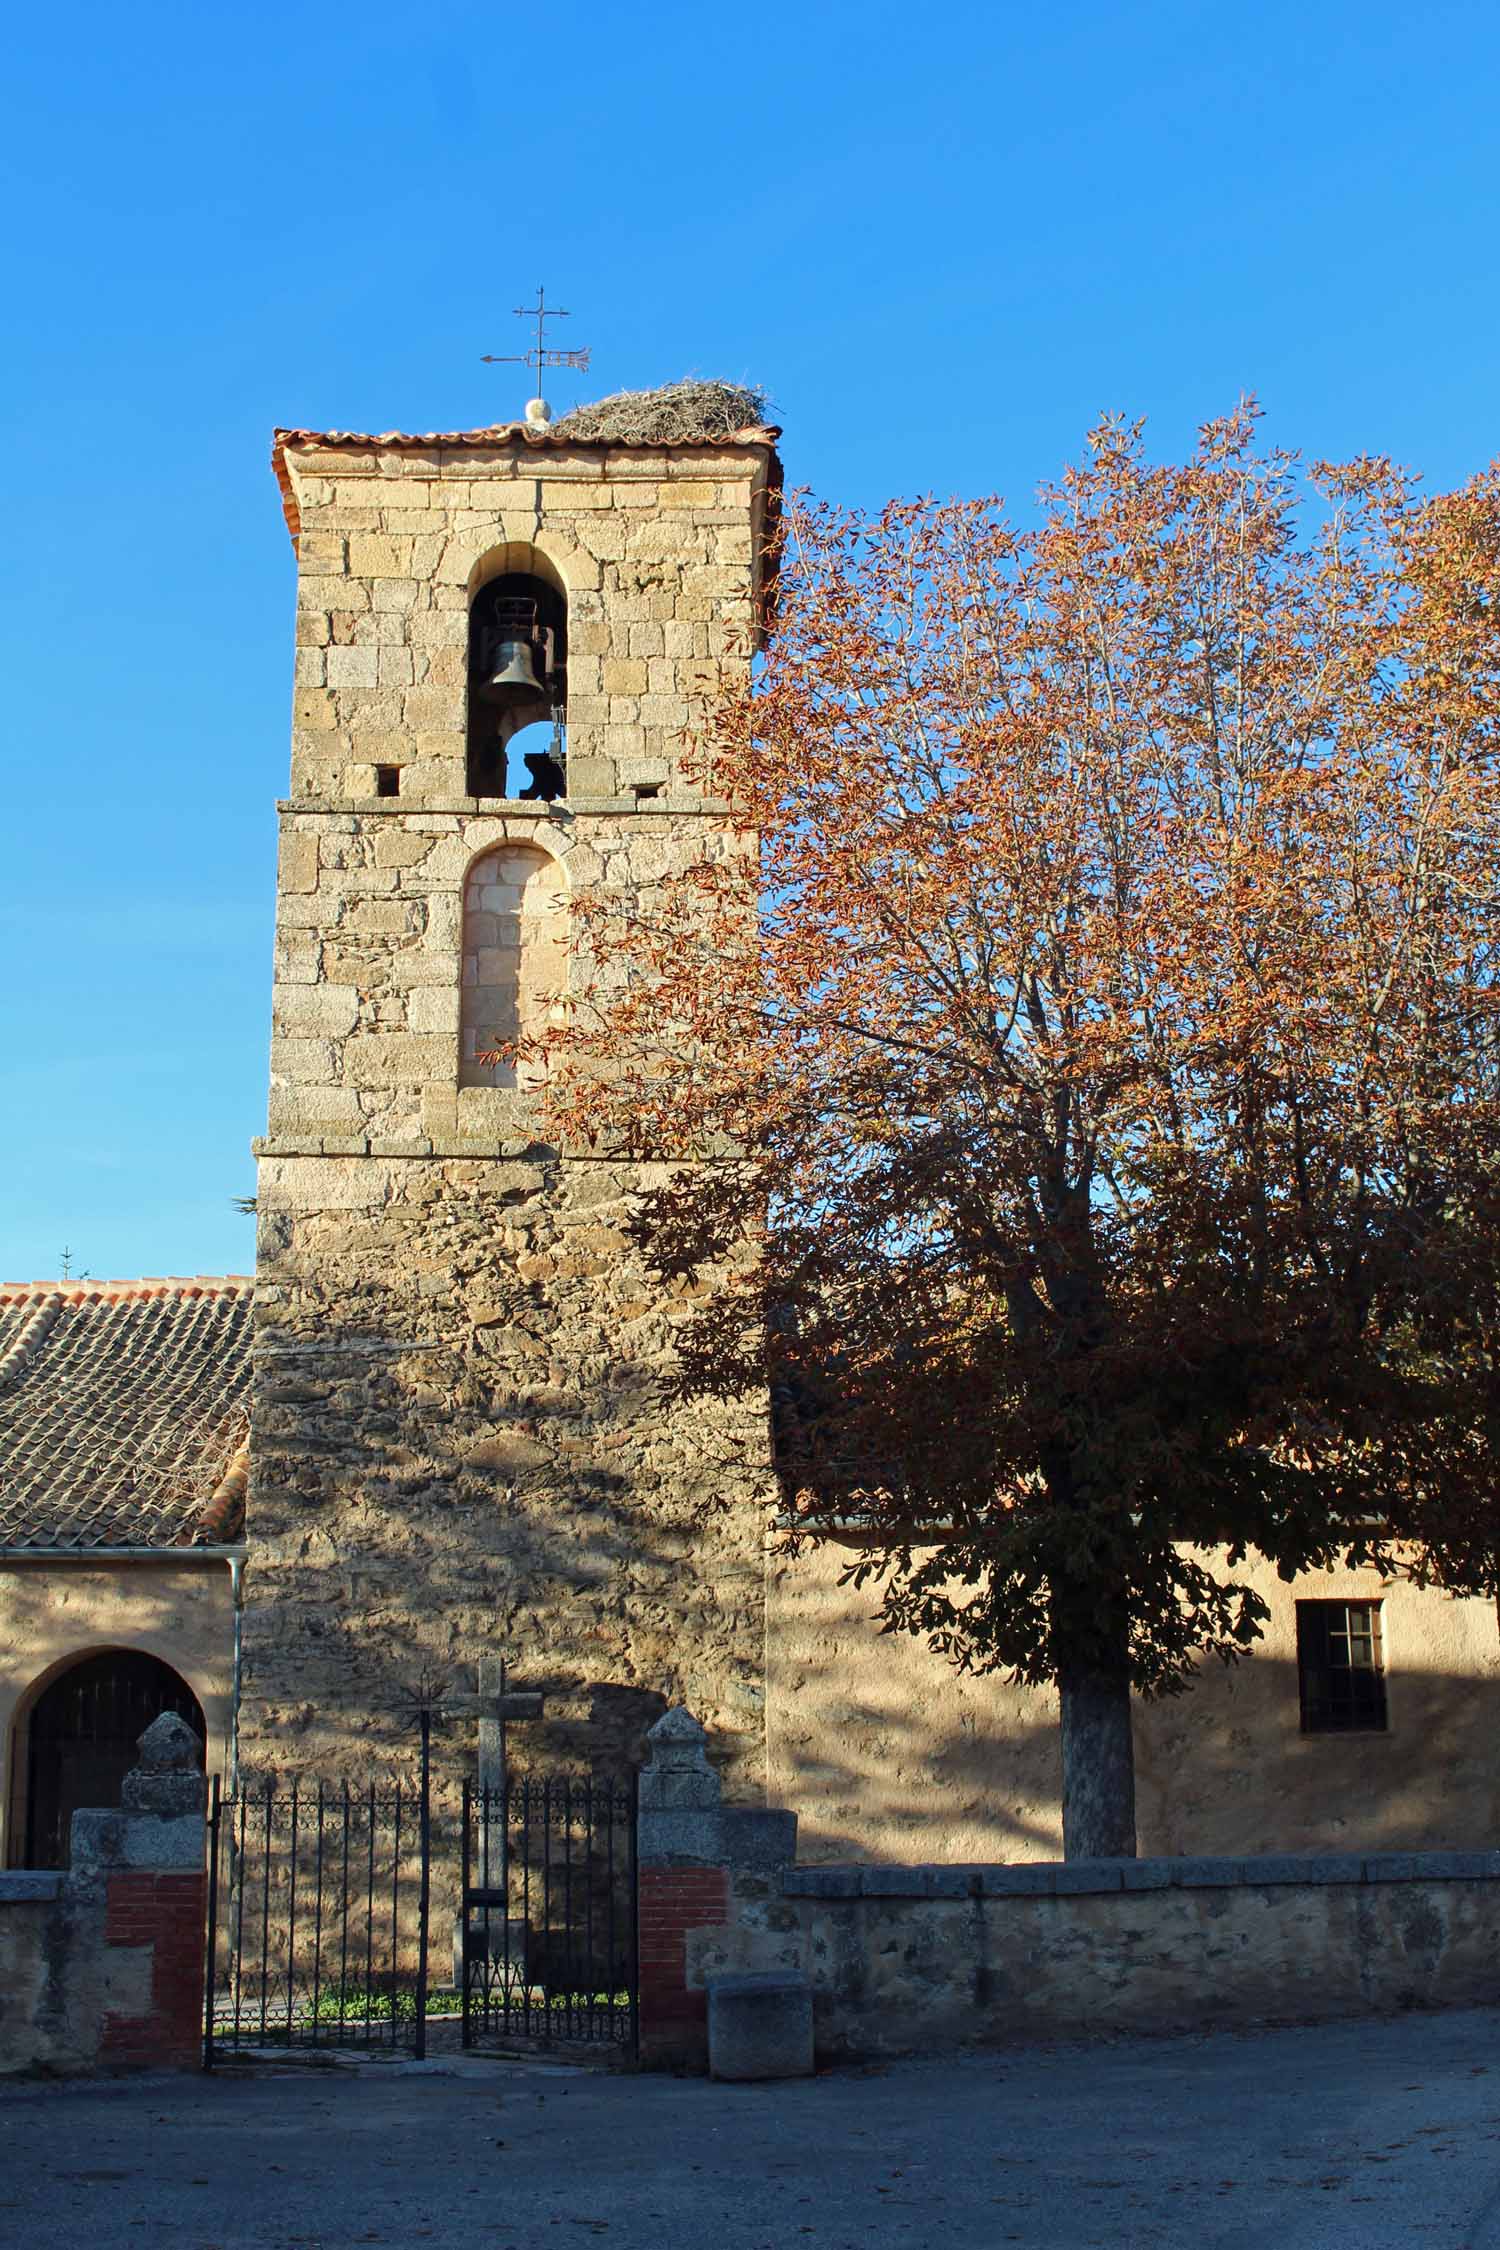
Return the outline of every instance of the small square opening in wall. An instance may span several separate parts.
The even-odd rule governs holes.
[[[1296,1605],[1298,1673],[1302,1732],[1308,1733],[1388,1730],[1380,1602],[1300,1601]]]
[[[662,784],[658,782],[645,782],[633,784],[633,792],[637,801],[649,800],[658,798],[662,792]]]
[[[400,767],[395,765],[377,765],[375,769],[376,795],[382,797],[397,797],[400,792]]]

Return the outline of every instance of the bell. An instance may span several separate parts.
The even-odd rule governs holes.
[[[496,669],[482,684],[481,692],[486,700],[502,704],[511,704],[534,701],[544,696],[544,690],[534,671],[532,645],[527,639],[507,638],[500,641]]]

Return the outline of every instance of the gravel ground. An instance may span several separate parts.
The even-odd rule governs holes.
[[[483,2250],[560,2250],[594,2237],[618,2250],[865,2250],[928,2242],[948,2250],[999,2250],[997,2246],[1315,2250],[1500,2250],[1500,2011],[1157,2041],[1121,2041],[828,2072],[811,2081],[758,2088],[500,2062],[448,2061],[75,2085],[15,2084],[0,2089],[0,2242],[9,2250],[333,2250],[356,2244],[483,2246]]]

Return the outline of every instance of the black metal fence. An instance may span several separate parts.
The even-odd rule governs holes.
[[[633,2054],[636,2036],[636,1878],[633,1786],[597,1780],[527,1779],[488,1794],[466,1783],[461,1806],[433,1802],[424,1764],[419,1774],[365,1785],[267,1782],[210,1802],[205,2064],[252,2050],[326,2048],[427,2053],[430,2041],[589,2047]]]
[[[463,1813],[463,1904],[460,1936],[464,2046],[495,2038],[560,2044],[606,2042],[633,2051],[637,2026],[636,1873],[633,1789],[604,1780],[526,1779],[489,1793],[466,1784]]]

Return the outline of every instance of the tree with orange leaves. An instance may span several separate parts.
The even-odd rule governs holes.
[[[854,1539],[854,1581],[878,1586],[885,1628],[920,1633],[958,1665],[1059,1687],[1068,1856],[1134,1852],[1130,1697],[1179,1691],[1206,1655],[1230,1661],[1254,1643],[1266,1609],[1235,1568],[1252,1547],[1290,1575],[1342,1559],[1381,1561],[1467,1589],[1500,1590],[1494,1497],[1500,1189],[1496,846],[1500,831],[1500,468],[1432,499],[1383,460],[1313,468],[1259,446],[1253,408],[1209,425],[1184,464],[1152,465],[1138,426],[1107,418],[1024,530],[990,501],[893,503],[874,516],[800,503],[786,519],[776,629],[754,683],[726,697],[695,753],[701,778],[732,814],[698,861],[645,896],[583,906],[593,980],[550,1054],[556,1129],[680,1167],[641,1210],[640,1231],[661,1273],[714,1281],[681,1335],[681,1392],[734,1397],[770,1380],[789,1540]]]

